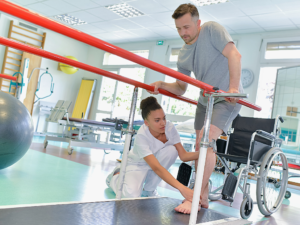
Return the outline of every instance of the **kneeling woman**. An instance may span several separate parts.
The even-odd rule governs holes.
[[[185,199],[192,201],[193,191],[176,180],[168,171],[171,166],[179,155],[180,159],[185,162],[198,159],[199,152],[186,152],[181,143],[179,135],[174,125],[166,119],[165,113],[154,97],[149,97],[141,101],[140,107],[144,121],[144,123],[140,128],[135,138],[134,147],[128,154],[128,161],[126,169],[126,173],[122,193],[122,197],[125,198],[148,197],[157,196],[157,187],[161,180],[163,180],[170,185],[179,190]],[[119,164],[107,178],[106,181],[107,185],[116,193],[118,184],[120,166]]]

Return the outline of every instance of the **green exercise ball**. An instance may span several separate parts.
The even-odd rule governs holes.
[[[24,104],[11,95],[0,91],[0,169],[6,168],[12,165],[22,158],[28,150],[32,142],[34,129],[32,118]]]

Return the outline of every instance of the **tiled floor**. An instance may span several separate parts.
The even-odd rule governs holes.
[[[117,152],[112,151],[106,155],[103,150],[99,150],[80,148],[75,148],[73,155],[68,155],[66,148],[68,144],[50,141],[46,150],[43,149],[43,137],[35,137],[30,149],[22,159],[12,166],[0,171],[0,185],[1,189],[0,206],[11,205],[32,204],[62,202],[81,202],[96,201],[115,198],[114,193],[106,186],[105,181],[106,177],[109,173],[118,163],[116,159],[121,155]],[[276,213],[269,217],[264,217],[255,205],[252,215],[248,220],[253,221],[253,224],[266,224],[270,225],[281,224],[300,224],[300,204],[300,191],[290,189],[292,196],[289,200],[284,200],[283,205]],[[240,217],[240,206],[242,199],[241,193],[237,193],[237,199],[231,208],[227,202],[221,201],[210,202],[210,208],[225,214],[236,217]],[[180,193],[162,181],[158,189],[160,195],[179,199],[183,199]],[[178,169],[178,165],[174,164],[169,171],[176,177]],[[221,182],[222,178],[219,174],[214,174],[212,179],[216,182]],[[251,181],[251,192],[254,199],[255,197],[255,182]]]

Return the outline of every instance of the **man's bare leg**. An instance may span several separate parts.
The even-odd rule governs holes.
[[[214,153],[212,148],[210,148],[207,150],[207,154],[205,166],[203,178],[203,183],[201,191],[201,207],[206,208],[210,207],[209,206],[208,196],[209,192],[209,179],[213,171],[215,166],[216,158],[215,153]]]
[[[213,171],[215,166],[216,158],[215,153],[214,153],[212,148],[208,148],[207,153],[202,184],[201,193],[201,200],[200,205],[204,208],[208,208],[209,206],[208,198],[209,190],[209,179]],[[187,201],[185,201],[174,209],[177,211],[182,213],[189,214],[190,214],[191,210],[191,202]],[[216,140],[223,132],[222,130],[217,127],[211,124],[210,129],[209,136],[209,140],[215,139]],[[200,148],[200,144],[203,134],[203,127],[202,130],[196,130],[196,144],[195,148],[198,152]],[[195,162],[197,170],[197,167],[198,161]],[[200,206],[199,208],[198,210],[200,210]]]

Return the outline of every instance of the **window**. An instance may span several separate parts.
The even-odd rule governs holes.
[[[195,115],[196,105],[191,104],[183,101],[172,98],[166,96],[162,96],[162,100],[161,104],[166,114],[189,116],[194,117]],[[167,56],[166,61],[167,66],[174,70],[177,70],[176,66],[178,59],[179,52],[181,48],[182,47],[176,46],[169,48],[168,54],[168,58]],[[188,84],[188,87],[186,92],[183,96],[193,100],[198,101],[200,90],[200,89],[192,85]],[[176,79],[169,76],[165,76],[165,82],[172,83],[176,81]],[[191,77],[195,78],[194,74],[192,72]]]
[[[99,98],[98,103],[96,115],[97,120],[101,120],[104,118],[113,118],[117,117],[120,118],[125,119],[129,117],[129,113],[131,106],[132,97],[134,86],[110,78],[104,77],[102,79]],[[109,71],[120,75],[143,83],[146,70],[146,68],[139,65],[135,63],[110,53],[106,52],[104,55],[103,64],[104,69]],[[149,50],[134,50],[130,52],[135,54],[144,58],[149,58]],[[138,102],[140,99],[143,92],[139,89],[138,96]],[[137,111],[138,109],[139,103],[137,103]]]
[[[134,86],[110,78],[102,77],[101,87],[96,114],[96,120],[101,121],[105,118],[117,118],[126,120],[128,119],[131,106],[132,96],[134,90]],[[132,68],[120,68],[109,70],[111,72],[142,82],[144,82],[145,71],[146,69],[142,67],[134,67]],[[105,141],[108,136],[107,132],[100,131],[100,135],[101,141]],[[136,110],[139,111],[139,107],[142,93],[139,89],[138,96],[137,106]]]
[[[114,101],[114,96],[116,85],[116,80],[107,77],[103,77],[102,80],[102,82],[99,100],[98,101],[98,110],[107,109],[107,110],[112,108],[112,105]],[[109,71],[113,73],[118,74],[118,71]]]
[[[103,65],[134,65],[137,64],[133,62],[120,57],[110,53],[106,52],[104,55]],[[134,51],[129,51],[144,58],[148,59],[149,55],[149,50],[138,50]]]
[[[196,107],[197,106],[183,101],[172,98],[171,97],[163,96],[162,99],[162,106],[164,110],[167,114],[181,115],[186,116],[195,116]],[[200,89],[194,86],[189,84],[186,93],[182,96],[192,99],[196,101],[198,101],[200,90]],[[172,83],[176,81],[176,79],[168,76],[165,76],[165,82]],[[191,77],[195,78],[194,74],[192,73]],[[173,68],[171,69],[177,70],[177,68]]]
[[[134,86],[122,82],[118,82],[118,84],[116,92],[116,98],[114,104],[114,108],[112,118],[119,117],[129,117],[130,110],[132,101],[132,97],[134,88]],[[137,81],[144,82],[144,78],[146,69],[144,68],[121,68],[120,70],[120,74],[125,77],[133,79]],[[137,112],[139,112],[139,107],[141,99],[142,91],[143,90],[139,89],[137,102],[136,107]]]
[[[268,42],[266,46],[265,57],[265,59],[295,59],[300,58],[300,41],[292,41],[288,42]]]
[[[261,111],[254,111],[254,117],[265,118],[271,118],[273,104],[274,96],[274,92],[276,80],[277,70],[281,67],[261,67],[260,72],[258,85],[257,92],[256,100],[255,104],[260,105],[258,106],[263,106]]]
[[[170,54],[169,61],[172,62],[177,62],[178,61],[178,57],[180,49],[181,48],[172,48]]]
[[[116,117],[121,118],[125,118],[129,116],[131,105],[132,97],[134,86],[112,79],[103,76],[101,87],[96,116],[97,121],[102,121],[103,118],[114,118]],[[137,81],[144,82],[145,71],[146,69],[142,67],[136,68],[121,68],[117,70],[111,71],[120,75]],[[138,93],[137,111],[139,111],[139,103],[141,98],[142,92],[140,89]]]

